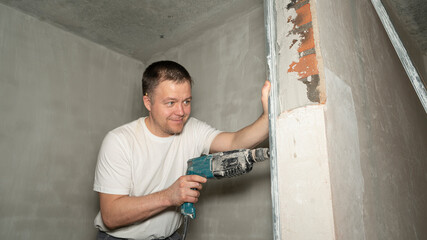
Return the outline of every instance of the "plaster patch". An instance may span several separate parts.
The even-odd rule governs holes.
[[[342,80],[327,68],[325,68],[326,86],[328,97],[325,114],[326,124],[328,154],[329,158],[331,181],[333,207],[337,239],[365,239],[365,232],[363,218],[364,179],[362,173],[360,159],[359,141],[357,121],[351,88]]]

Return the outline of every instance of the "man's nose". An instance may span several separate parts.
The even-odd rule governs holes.
[[[181,116],[185,115],[184,114],[184,107],[182,103],[180,104],[175,105],[177,106],[176,109],[175,114]]]

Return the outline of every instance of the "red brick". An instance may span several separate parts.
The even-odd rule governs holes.
[[[289,67],[288,72],[297,72],[298,74],[299,79],[305,78],[309,76],[314,75],[319,73],[318,70],[316,56],[315,54],[310,54],[299,59],[299,62],[293,62]]]
[[[295,20],[295,24],[298,26],[301,26],[308,23],[312,21],[312,17],[310,9],[310,3],[306,4],[300,8],[296,10],[297,16]]]
[[[303,52],[310,49],[314,48],[315,46],[313,34],[313,29],[311,28],[310,27],[307,31],[302,34],[301,44],[299,48],[298,47],[298,52]]]

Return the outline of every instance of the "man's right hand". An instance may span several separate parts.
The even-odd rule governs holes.
[[[200,191],[202,188],[202,183],[206,183],[207,179],[197,175],[186,175],[179,178],[168,188],[162,191],[139,197],[133,197],[126,195],[116,195],[103,193],[99,193],[100,201],[101,215],[104,223],[109,229],[113,229],[131,224],[139,221],[143,221],[163,211],[171,206],[180,206],[185,202],[196,203],[200,195]]]
[[[197,202],[200,195],[200,191],[202,188],[202,183],[206,183],[207,179],[203,177],[196,175],[184,175],[177,179],[170,187],[166,189],[167,195],[169,198],[170,204],[174,206],[181,206],[184,202],[195,203]]]

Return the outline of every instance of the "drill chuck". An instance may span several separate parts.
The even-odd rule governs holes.
[[[251,171],[254,163],[263,161],[269,159],[269,152],[267,148],[261,148],[257,149],[252,149],[254,150],[244,149],[236,150],[225,152],[217,153],[212,155],[211,168],[214,177],[218,179],[225,178],[235,177],[247,173]]]

